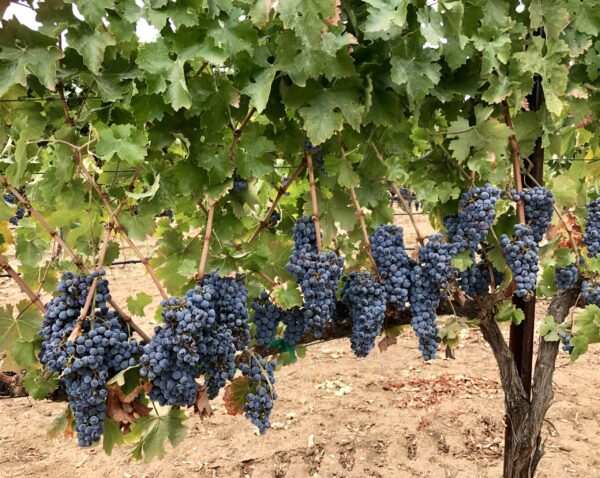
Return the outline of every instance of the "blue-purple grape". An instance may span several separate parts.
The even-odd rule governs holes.
[[[576,264],[572,263],[564,267],[556,267],[556,273],[555,277],[556,285],[558,290],[564,290],[568,289],[572,287],[577,283],[578,277],[578,270]]]
[[[366,357],[375,345],[375,339],[381,332],[384,324],[386,305],[386,291],[383,285],[373,279],[369,272],[358,273],[353,271],[344,280],[344,285],[342,289],[342,301],[348,307],[352,321],[351,347],[356,357]]]
[[[377,228],[370,238],[373,258],[374,258],[386,292],[387,299],[390,303],[395,305],[399,310],[404,310],[408,308],[409,292],[411,285],[411,280],[410,276],[414,261],[407,255],[404,244],[403,235],[403,230],[400,226],[384,225]]]
[[[251,421],[251,423],[257,427],[261,435],[265,433],[270,427],[270,417],[273,407],[273,401],[277,398],[277,394],[274,390],[276,361],[274,360],[268,362],[262,358],[257,359],[251,356],[249,364],[244,363],[240,364],[240,370],[243,376],[248,377],[252,380],[251,386],[251,390],[246,396],[246,402],[244,406],[245,417]]]
[[[597,256],[600,251],[600,198],[597,198],[586,205],[587,210],[585,234],[583,240],[588,249],[588,257],[593,258]]]
[[[516,285],[515,295],[529,301],[535,292],[537,280],[537,274],[539,270],[538,261],[538,247],[537,242],[533,236],[532,230],[530,226],[522,224],[517,224],[513,227],[515,232],[512,238],[503,234],[500,240],[508,266],[512,272]]]

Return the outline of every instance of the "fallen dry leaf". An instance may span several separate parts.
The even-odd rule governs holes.
[[[194,412],[199,415],[201,419],[211,416],[213,413],[209,398],[208,397],[205,386],[200,386],[197,393],[196,398],[194,405]]]
[[[380,351],[380,352],[384,352],[391,346],[397,344],[397,338],[392,336],[385,336],[377,344]]]

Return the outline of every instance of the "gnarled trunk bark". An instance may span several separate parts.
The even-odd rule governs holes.
[[[511,424],[510,446],[505,451],[505,458],[504,478],[529,478],[533,476],[543,455],[543,443],[541,436],[543,422],[553,396],[552,381],[559,344],[555,342],[540,341],[533,379],[532,398],[529,400],[518,373],[514,358],[494,318],[495,309],[485,309],[485,315],[480,318],[480,328],[485,339],[490,345],[499,367],[502,386],[505,394],[505,406],[506,418]],[[580,291],[579,286],[565,291],[561,291],[552,299],[547,314],[552,316],[557,323],[562,323],[568,314],[571,307],[575,305]]]

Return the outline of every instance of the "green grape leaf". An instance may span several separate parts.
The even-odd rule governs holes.
[[[460,162],[466,160],[471,153],[471,150],[483,152],[489,156],[491,160],[499,161],[506,153],[507,142],[510,131],[508,127],[494,118],[489,118],[493,109],[476,106],[475,111],[477,122],[475,126],[470,126],[466,119],[460,118],[449,125],[447,137],[454,138],[450,143],[450,148],[454,153],[454,157]]]
[[[160,185],[160,174],[157,174],[154,178],[153,184],[149,187],[144,188],[144,191],[140,193],[135,193],[127,191],[126,194],[133,199],[138,200],[138,201],[142,199],[146,198],[151,200],[155,196],[159,189]]]
[[[509,300],[501,302],[496,315],[496,321],[501,322],[512,321],[515,325],[519,325],[525,318],[523,311],[519,309],[513,304]]]
[[[600,308],[595,305],[588,305],[585,309],[577,314],[575,318],[575,328],[576,332],[570,341],[570,345],[574,347],[571,356],[571,360],[574,361],[587,351],[589,344],[600,343]]]
[[[569,11],[565,7],[565,3],[561,0],[533,0],[529,6],[530,18],[530,25],[532,29],[543,27],[546,35],[552,39],[558,39],[561,34],[570,22]]]
[[[308,46],[313,45],[319,42],[322,30],[325,26],[322,20],[332,17],[334,13],[333,6],[333,2],[324,2],[317,0],[289,0],[278,4],[279,14],[285,28],[295,31],[299,38]]]
[[[303,302],[302,296],[300,291],[296,284],[292,281],[287,281],[286,283],[278,287],[273,290],[272,295],[278,304],[284,309],[288,309],[297,306],[301,306]]]
[[[36,337],[41,325],[42,319],[40,311],[27,300],[23,300],[16,305],[16,308],[9,304],[4,307],[0,307],[0,352],[4,352],[7,355],[3,362],[3,369],[18,372],[21,368],[16,360],[12,355],[15,345],[20,341],[30,341]]]
[[[125,444],[125,440],[124,435],[118,424],[114,421],[107,417],[104,422],[104,429],[102,437],[103,442],[102,443],[104,452],[110,456],[114,448]]]
[[[575,262],[575,254],[571,249],[567,248],[559,248],[554,250],[554,259],[556,267],[565,267]]]
[[[144,161],[147,154],[147,144],[148,140],[145,133],[134,126],[130,124],[122,124],[118,125],[113,125],[107,128],[103,128],[99,129],[100,138],[96,146],[96,153],[106,160],[110,159],[115,155],[131,166],[136,166]]]
[[[564,207],[568,207],[577,202],[577,186],[574,180],[568,174],[563,174],[556,177],[552,180],[551,188],[557,206],[560,210]]]
[[[461,332],[465,327],[464,323],[456,319],[452,319],[451,321],[441,328],[438,334],[442,341],[448,345],[452,348],[456,348],[460,343],[460,336]]]
[[[391,79],[395,84],[405,88],[406,94],[411,104],[418,104],[438,83],[441,77],[440,66],[437,62],[439,58],[439,54],[436,50],[423,48],[419,42],[413,41],[406,41],[397,48],[393,50],[393,54],[391,60]]]
[[[41,400],[47,397],[57,389],[59,385],[59,380],[56,374],[53,375],[48,378],[45,377],[45,372],[40,369],[34,369],[26,372],[24,379],[24,386],[30,397],[31,397],[35,400]]]
[[[300,115],[304,121],[304,128],[308,136],[314,144],[319,144],[324,142],[336,132],[342,130],[345,122],[357,130],[362,120],[364,109],[359,100],[361,91],[354,82],[340,80],[332,88],[323,88],[313,83],[308,83],[306,88],[292,87],[286,90],[284,100],[289,107],[297,108]]]
[[[27,87],[27,75],[31,73],[37,77],[44,86],[53,92],[56,84],[56,69],[59,61],[65,55],[56,47],[56,37],[52,38],[30,29],[15,19],[3,19],[0,31],[0,98],[16,83]],[[14,40],[18,39],[18,43]]]
[[[464,271],[473,265],[473,260],[472,260],[470,251],[467,250],[459,253],[452,259],[451,264],[455,267],[460,271]]]
[[[171,59],[169,49],[164,39],[160,39],[155,42],[147,44],[141,47],[136,60],[137,65],[143,70],[147,72],[148,89],[147,92],[151,94],[167,93],[164,97],[167,103],[171,105],[176,112],[181,108],[189,108],[191,105],[191,97],[185,77],[184,64],[180,59]]]
[[[584,0],[580,2],[573,2],[569,5],[576,5],[575,9],[572,14],[572,26],[578,31],[593,36],[597,36],[600,32],[600,18],[599,5],[597,1],[592,1]],[[563,3],[557,0],[553,3]],[[559,16],[555,20],[561,20]]]
[[[140,291],[135,298],[132,296],[127,297],[126,301],[128,310],[135,316],[144,317],[144,308],[152,302],[152,297]]]
[[[92,2],[84,0],[79,0],[75,2],[80,12],[89,23],[94,24],[101,22],[106,13],[106,10],[114,8],[114,0],[96,0]]]
[[[115,45],[115,40],[108,31],[95,31],[92,26],[86,23],[80,23],[79,25],[69,28],[67,35],[67,39],[69,46],[75,49],[82,57],[84,63],[94,75],[99,75],[106,48]]]
[[[156,224],[152,213],[148,214],[142,208],[138,213],[134,215],[129,211],[122,212],[119,216],[119,220],[125,229],[130,238],[134,240],[144,241],[146,237],[152,234],[156,228]]]
[[[172,446],[176,446],[184,439],[188,429],[182,423],[187,419],[184,411],[178,408],[172,408],[166,415],[142,417],[131,425],[131,431],[124,438],[126,443],[134,446],[131,452],[132,457],[138,460],[142,459],[147,462],[155,458],[161,458],[166,454],[165,446],[168,441]]]
[[[250,98],[250,105],[256,109],[256,113],[259,114],[263,112],[266,107],[271,91],[271,86],[276,72],[274,68],[271,67],[264,70],[257,75],[255,77],[254,81],[242,89],[242,93],[248,95]]]
[[[124,395],[128,395],[137,389],[141,382],[140,369],[140,365],[134,365],[123,370],[111,378],[107,383],[109,384],[117,384],[121,389]]]
[[[104,260],[104,265],[109,266],[119,258],[120,252],[120,244],[114,241],[109,241]]]
[[[383,39],[388,39],[400,33],[406,22],[407,11],[409,0],[394,0],[390,1],[380,0],[367,0],[366,2],[369,6],[367,10],[368,15],[362,26],[366,34],[367,38],[374,39],[382,38]]]
[[[38,359],[36,355],[36,349],[40,345],[39,336],[29,340],[19,339],[16,341],[11,353],[11,358],[23,369],[30,369],[33,367],[38,365]]]
[[[543,323],[540,327],[539,331],[540,335],[544,340],[549,342],[561,340],[558,334],[562,329],[561,325],[556,323],[553,316],[546,316]]]

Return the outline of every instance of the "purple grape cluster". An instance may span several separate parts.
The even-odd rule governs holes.
[[[246,191],[248,188],[248,182],[237,175],[235,175],[233,179],[233,186],[231,190],[234,193],[240,193]]]
[[[465,270],[460,272],[458,276],[460,288],[469,296],[474,297],[479,296],[488,292],[491,286],[490,273],[490,269],[487,263],[482,261],[478,262],[475,262],[475,255],[472,254],[473,264]],[[495,286],[499,285],[504,279],[504,274],[496,269],[492,267],[494,283]]]
[[[516,290],[515,294],[527,301],[535,292],[537,280],[537,274],[539,270],[538,261],[538,246],[530,226],[522,224],[516,224],[514,227],[515,235],[511,238],[506,235],[502,235],[500,242],[508,265],[512,272],[516,285]]]
[[[283,311],[282,321],[285,326],[283,337],[284,342],[285,342],[292,347],[295,347],[304,334],[306,329],[306,321],[303,310],[297,306]]]
[[[534,240],[538,243],[542,241],[546,233],[551,221],[553,213],[554,199],[551,191],[543,187],[524,188],[520,194],[513,190],[513,199],[516,201],[523,200],[525,211],[526,224],[531,227]]]
[[[277,394],[274,390],[275,378],[274,372],[277,362],[274,360],[268,362],[264,359],[251,357],[248,365],[245,363],[240,364],[240,370],[243,376],[251,378],[252,382],[250,386],[251,390],[246,396],[246,402],[244,406],[245,417],[251,421],[251,423],[257,427],[261,435],[265,433],[270,427],[270,417],[273,407],[273,401],[277,398]]]
[[[442,217],[442,223],[446,231],[446,235],[449,240],[454,240],[453,239],[458,233],[459,220],[457,215],[447,215]]]
[[[216,293],[215,310],[220,323],[226,326],[231,332],[234,338],[234,344],[236,351],[242,351],[248,346],[250,338],[249,323],[249,316],[247,306],[248,292],[240,276],[230,277],[221,277],[214,270],[204,279],[203,285],[213,287]]]
[[[594,281],[586,280],[582,282],[582,289],[581,293],[584,300],[587,304],[592,304],[600,307],[600,284]]]
[[[584,242],[588,249],[588,257],[593,258],[600,252],[600,197],[586,204],[587,211],[586,220],[586,227],[584,237]]]
[[[108,395],[106,384],[110,377],[129,367],[136,365],[141,351],[141,346],[136,340],[131,338],[130,331],[125,322],[113,311],[109,310],[106,303],[110,298],[108,283],[105,279],[100,279],[104,274],[104,270],[87,275],[80,275],[64,272],[58,287],[59,295],[51,300],[46,306],[45,318],[39,333],[42,338],[42,344],[39,356],[42,364],[48,371],[60,373],[60,382],[66,393],[74,417],[79,446],[90,446],[101,438],[107,411],[106,399]],[[93,307],[81,323],[81,334],[73,341],[68,339],[74,329],[90,291],[91,283],[97,278],[97,288],[93,302]]]
[[[342,300],[349,309],[352,323],[351,347],[356,357],[367,357],[375,344],[375,339],[381,332],[384,324],[386,305],[386,291],[383,285],[373,279],[369,272],[358,273],[352,271],[344,280],[344,285],[342,289]]]
[[[463,194],[460,200],[459,204],[461,208],[457,216],[458,221],[455,233],[450,240],[455,242],[460,251],[466,250],[469,246],[472,250],[476,249],[477,245],[487,238],[488,232],[494,221],[496,215],[495,210],[495,206],[501,195],[501,191],[487,183],[482,187],[473,187]]]
[[[11,206],[16,206],[16,210],[14,215],[9,218],[9,223],[15,226],[17,226],[20,220],[25,216],[27,212],[24,206],[17,204],[16,196],[13,193],[9,192],[4,194],[3,193],[3,198],[6,203]],[[24,188],[19,188],[19,193],[26,198],[26,196]]]
[[[336,306],[336,296],[338,284],[343,270],[344,261],[332,251],[318,253],[315,244],[316,238],[314,224],[310,218],[299,218],[293,232],[295,244],[286,267],[295,278],[300,286],[304,299],[304,314],[306,331],[312,333],[317,338],[321,337],[326,324],[334,317]]]
[[[555,278],[557,289],[561,290],[565,290],[570,288],[574,286],[577,282],[578,278],[578,270],[576,264],[572,263],[564,267],[560,267],[556,268],[556,273]]]
[[[559,337],[561,342],[563,351],[567,352],[569,355],[573,353],[574,348],[571,344],[572,334],[568,331],[559,331],[558,334]]]
[[[203,374],[209,398],[215,398],[227,381],[232,379],[235,373],[235,353],[244,349],[249,343],[248,311],[246,305],[247,291],[239,278],[218,276],[213,270],[204,280],[202,284],[187,292],[182,299],[172,298],[163,302],[163,324],[156,328],[152,342],[145,347],[144,354],[140,360],[142,367],[140,373],[150,379],[153,386],[150,397],[165,405],[190,405],[194,402],[198,386],[195,380]]]
[[[259,346],[268,347],[275,339],[278,324],[282,319],[283,310],[271,301],[268,292],[263,291],[258,299],[255,299],[250,306],[254,313],[253,320],[256,329],[255,334],[255,340]]]
[[[314,164],[318,167],[317,171],[324,176],[328,175],[326,170],[321,145],[313,145],[309,139],[306,139],[304,146],[305,151],[311,154]]]
[[[407,254],[404,246],[403,231],[402,227],[391,225],[384,225],[377,228],[370,238],[373,258],[374,258],[386,292],[387,300],[401,310],[408,309],[409,294],[411,283],[411,272],[414,262]]]
[[[441,234],[429,236],[429,240],[419,251],[419,263],[412,269],[411,276],[412,286],[410,290],[410,297],[412,317],[412,326],[419,340],[419,349],[422,353],[423,359],[427,361],[435,358],[439,345],[440,339],[438,335],[439,329],[436,322],[436,310],[441,300],[445,296],[448,283],[452,277],[456,275],[456,270],[450,263],[458,252],[456,244],[443,241]]]
[[[281,214],[277,211],[273,211],[273,212],[269,218],[269,223],[268,221],[269,227],[274,227],[278,224],[281,219]]]
[[[161,302],[163,325],[155,327],[155,333],[150,343],[144,347],[144,352],[140,359],[141,366],[140,375],[149,379],[153,385],[149,397],[162,405],[177,406],[191,405],[195,401],[198,388],[196,380],[200,374],[198,367],[200,357],[197,348],[196,339],[201,332],[203,322],[208,322],[208,313],[194,310],[181,300],[172,297],[165,301]]]

